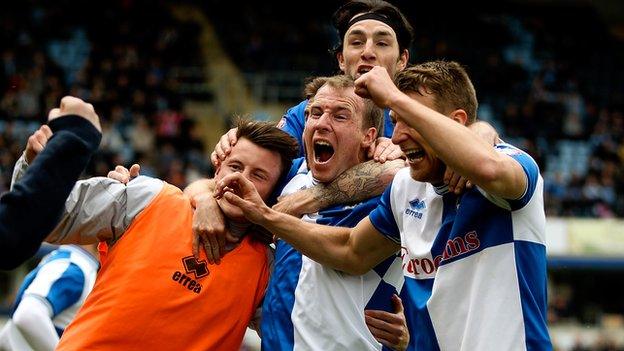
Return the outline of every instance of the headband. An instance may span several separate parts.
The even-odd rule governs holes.
[[[355,17],[350,21],[348,23],[344,29],[344,33],[346,34],[346,32],[351,26],[360,21],[370,19],[378,21],[384,23],[390,27],[394,30],[395,34],[398,34],[397,27],[394,21],[387,16],[378,13],[368,12]]]

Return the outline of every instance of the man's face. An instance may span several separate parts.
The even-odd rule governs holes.
[[[219,181],[225,176],[235,172],[239,172],[247,179],[251,181],[264,201],[266,201],[272,192],[281,174],[281,159],[279,153],[265,149],[253,143],[246,138],[242,138],[232,147],[230,155],[223,162],[217,170],[215,174],[215,182]],[[219,205],[227,218],[237,221],[244,221],[245,219],[240,209],[230,204],[224,197],[218,200]]]
[[[446,165],[439,159],[434,151],[416,130],[410,127],[403,121],[401,117],[392,111],[391,117],[395,125],[392,137],[392,142],[400,146],[407,159],[410,169],[411,176],[414,180],[436,184],[442,182]],[[433,95],[424,93],[424,96],[415,92],[411,92],[406,95],[428,107],[435,110],[434,99]]]
[[[364,100],[355,94],[354,88],[335,88],[325,85],[318,90],[315,96],[308,105],[309,113],[307,118],[303,135],[307,164],[316,180],[323,182],[331,182],[346,170],[364,161],[366,148],[376,139],[376,128],[368,128],[363,132],[362,127],[362,116],[364,109]]]
[[[369,71],[374,66],[384,66],[387,70],[392,78],[396,72],[404,69],[408,60],[408,52],[400,54],[399,45],[397,39],[396,34],[392,28],[384,23],[373,19],[367,19],[355,23],[348,29],[343,39],[343,51],[337,55],[340,68],[344,73],[357,79],[361,75]]]

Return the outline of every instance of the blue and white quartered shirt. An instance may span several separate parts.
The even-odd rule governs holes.
[[[370,215],[371,222],[381,233],[401,246],[405,284],[401,295],[411,335],[410,349],[423,350],[493,350],[552,350],[546,322],[547,288],[545,233],[545,219],[543,203],[543,181],[536,163],[529,155],[508,144],[498,144],[496,150],[513,158],[522,165],[527,178],[528,187],[522,197],[516,200],[507,200],[487,194],[483,189],[472,189],[459,196],[449,193],[447,188],[436,188],[428,183],[417,182],[411,178],[409,169],[400,170],[382,196],[380,204]]]
[[[24,296],[33,296],[43,301],[50,309],[52,316],[52,321],[57,331],[59,336],[74,317],[93,287],[99,266],[98,262],[95,257],[77,245],[62,245],[43,258],[37,267],[26,276],[17,294],[14,309],[18,306]]]
[[[382,350],[382,345],[377,342],[367,328],[364,317],[364,309],[380,309],[393,312],[391,295],[401,290],[404,279],[402,274],[400,257],[394,255],[364,275],[354,276],[323,266],[304,256],[283,240],[279,240],[276,244],[274,268],[264,300],[261,323],[262,337],[262,349],[268,350]],[[366,217],[376,205],[379,197],[375,197],[356,205],[348,206],[335,206],[318,213],[304,216],[303,220],[321,224],[353,227],[362,219]],[[316,184],[303,159],[298,159],[293,163],[297,173],[283,190],[282,194],[289,194]]]

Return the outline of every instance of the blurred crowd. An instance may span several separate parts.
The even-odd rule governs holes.
[[[117,164],[128,165],[135,162],[142,164],[142,174],[158,176],[179,187],[208,173],[211,169],[204,156],[204,146],[194,121],[182,111],[183,97],[176,88],[178,83],[171,71],[174,67],[198,65],[197,30],[191,25],[176,21],[162,2],[123,2],[84,4],[66,1],[56,3],[30,2],[14,4],[0,15],[0,79],[2,86],[0,97],[0,192],[8,189],[13,165],[25,146],[26,138],[45,121],[50,108],[56,105],[64,95],[70,94],[91,102],[101,118],[104,135],[100,150],[91,162],[86,175],[104,175]]]

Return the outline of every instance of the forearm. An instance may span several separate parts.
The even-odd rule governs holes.
[[[201,179],[196,181],[195,181],[187,186],[184,190],[184,194],[191,198],[191,199],[198,195],[208,193],[212,193],[215,188],[215,183],[213,179]]]
[[[370,267],[362,267],[363,260],[359,259],[354,253],[350,245],[350,238],[351,228],[324,226],[303,221],[295,217],[267,208],[265,217],[266,219],[261,225],[281,239],[286,241],[303,254],[322,264],[347,273],[356,274],[367,271]]]
[[[328,185],[318,185],[310,189],[311,197],[316,203],[318,208],[320,209],[339,204],[357,203],[381,194],[392,180],[397,171],[405,166],[404,160],[400,159],[382,163],[376,162],[372,160],[359,164],[344,172],[336,179]]]
[[[13,322],[27,341],[34,350],[54,350],[58,344],[59,338],[51,319],[49,308],[40,298],[32,296],[25,296],[17,308],[13,316]]]
[[[435,111],[417,102],[405,94],[401,94],[391,102],[390,108],[400,115],[403,121],[411,127],[417,130],[432,148],[436,154],[447,166],[452,168],[458,173],[488,191],[505,196],[506,189],[515,184],[518,169],[510,166],[510,158],[496,152],[490,144],[462,124]]]

